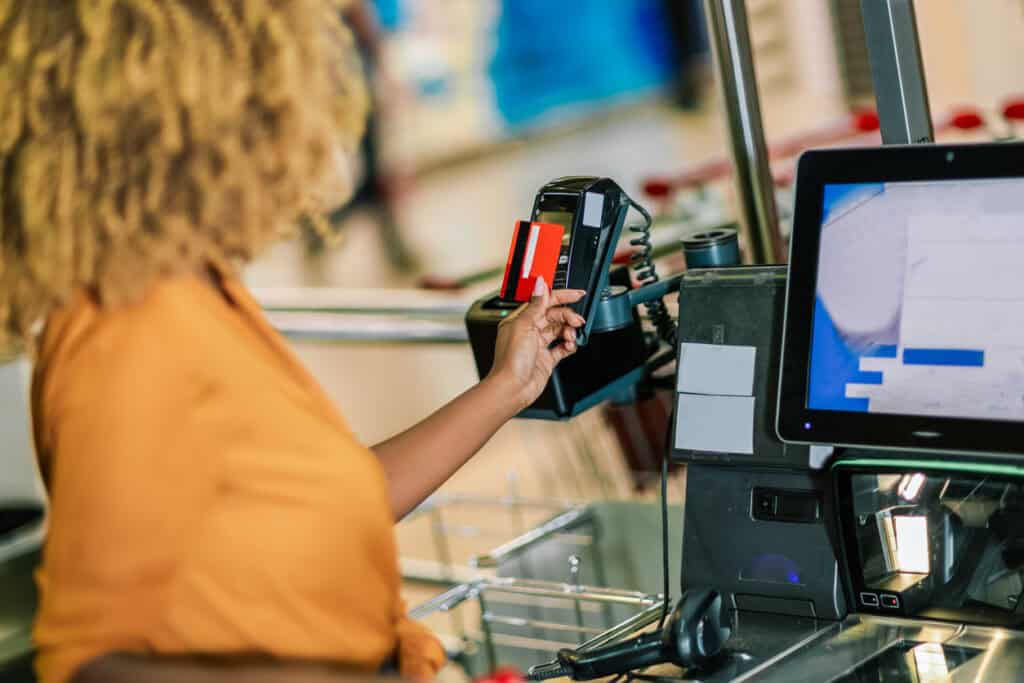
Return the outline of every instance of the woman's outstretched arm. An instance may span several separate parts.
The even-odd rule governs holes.
[[[557,364],[576,350],[576,329],[584,323],[583,318],[566,306],[581,300],[584,293],[575,289],[549,292],[543,279],[539,279],[532,300],[500,324],[496,346],[494,367],[485,379],[415,426],[373,447],[381,461],[389,481],[392,511],[396,519],[400,519],[433,492],[480,449],[502,425],[534,401],[541,394]]]

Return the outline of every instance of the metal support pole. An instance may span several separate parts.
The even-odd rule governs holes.
[[[706,17],[728,126],[741,214],[740,221],[751,261],[755,263],[777,263],[784,261],[784,251],[779,230],[774,188],[765,141],[745,5],[743,0],[705,0]]]
[[[933,142],[934,135],[916,22],[913,0],[860,0],[883,142],[887,144],[904,144]]]

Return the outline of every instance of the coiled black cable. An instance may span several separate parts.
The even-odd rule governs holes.
[[[658,282],[659,278],[652,256],[653,246],[650,239],[650,233],[653,221],[649,212],[636,202],[630,198],[630,205],[644,217],[644,224],[629,227],[630,232],[640,235],[630,240],[630,245],[639,248],[632,256],[631,262],[638,283],[642,286]],[[655,326],[659,337],[668,344],[673,351],[676,347],[676,324],[669,313],[664,301],[660,298],[644,305],[650,319]]]

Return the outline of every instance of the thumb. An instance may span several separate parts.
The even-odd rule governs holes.
[[[549,291],[546,282],[542,276],[538,276],[535,282],[534,290],[527,311],[527,315],[533,319],[538,320],[544,317],[549,306]]]

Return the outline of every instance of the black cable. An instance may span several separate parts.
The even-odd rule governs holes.
[[[638,282],[641,286],[657,283],[659,279],[652,256],[653,246],[651,242],[650,235],[653,220],[649,212],[631,198],[630,205],[645,218],[643,225],[629,227],[630,231],[640,235],[630,240],[630,245],[639,248],[632,256],[632,264]],[[674,352],[676,345],[676,323],[672,318],[663,300],[660,298],[644,305],[649,317],[654,324],[660,338],[667,343]]]
[[[643,216],[644,222],[642,226],[630,226],[630,231],[640,235],[630,240],[630,245],[639,248],[632,258],[632,264],[638,281],[641,286],[657,283],[659,279],[651,253],[653,249],[650,236],[653,220],[649,212],[634,200],[630,199],[631,206]],[[670,442],[672,429],[668,429],[662,454],[660,492],[661,497],[663,596],[664,604],[657,629],[662,630],[669,615],[671,604],[667,490],[668,462],[670,455]],[[648,315],[655,326],[659,337],[670,346],[663,363],[669,361],[677,351],[677,328],[663,300],[660,298],[645,305]]]
[[[652,683],[680,683],[681,679],[669,676],[662,676],[631,672],[629,679],[631,681],[635,681],[637,680]]]
[[[669,449],[672,429],[668,429],[666,435],[666,441],[663,453],[661,472],[661,487],[660,492],[661,498],[662,545],[663,581],[664,601],[662,611],[658,626],[659,631],[663,628],[669,614],[670,604],[670,572],[667,493],[668,463],[670,455]]]
[[[574,672],[572,666],[564,665],[557,659],[548,663],[531,667],[527,675],[528,680],[537,681],[542,681],[557,678],[561,678],[569,676]]]

